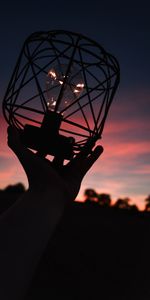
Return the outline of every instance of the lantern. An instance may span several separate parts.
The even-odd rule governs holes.
[[[119,82],[120,74],[118,62],[112,55],[108,53],[96,42],[80,34],[59,30],[46,32],[37,32],[30,35],[25,41],[14,70],[6,92],[3,103],[3,111],[6,121],[20,130],[21,138],[25,146],[38,152],[45,157],[47,154],[69,160],[83,149],[91,140],[94,144],[101,136],[108,113],[111,104]]]

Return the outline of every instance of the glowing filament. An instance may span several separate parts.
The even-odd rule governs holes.
[[[84,84],[82,83],[80,83],[76,85],[76,87],[83,88],[84,88]]]
[[[49,76],[55,80],[56,80],[57,77],[55,71],[54,70],[50,70],[48,74]]]
[[[82,83],[78,83],[76,86],[75,90],[74,88],[74,93],[77,94],[81,92],[84,87],[84,84]]]
[[[74,93],[79,93],[80,91],[78,89],[74,89]]]

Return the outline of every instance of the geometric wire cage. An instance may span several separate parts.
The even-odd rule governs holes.
[[[50,111],[61,116],[61,121],[59,125],[59,135],[72,138],[73,155],[80,152],[89,139],[93,139],[95,141],[101,137],[107,115],[120,79],[120,72],[119,65],[115,57],[108,53],[96,42],[80,34],[60,30],[55,31],[41,32],[34,33],[27,38],[24,44],[14,70],[5,95],[3,103],[3,113],[8,123],[20,129],[24,129],[27,124],[33,126],[41,128],[44,116]]]

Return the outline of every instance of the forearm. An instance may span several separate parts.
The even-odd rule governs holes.
[[[45,249],[49,239],[52,235],[63,213],[65,203],[62,195],[57,191],[54,193],[49,194],[49,191],[41,188],[37,191],[31,190],[27,192],[18,200],[16,204],[3,214],[0,219],[0,238],[1,242],[0,251],[0,270],[1,300],[7,300],[12,299],[19,300],[23,299],[29,286],[38,263]]]

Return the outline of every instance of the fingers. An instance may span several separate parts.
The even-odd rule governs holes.
[[[95,140],[94,142],[92,139],[88,141],[83,148],[68,164],[68,166],[79,166],[79,168],[83,160],[84,159],[92,152],[92,148],[93,148],[95,144]]]
[[[81,180],[82,180],[85,175],[92,166],[100,156],[101,155],[103,151],[103,147],[101,146],[97,146],[91,153],[90,155],[86,156],[81,156],[80,154],[80,157],[76,158],[71,162],[67,165],[67,169],[68,167],[71,173],[72,172],[74,175],[75,176]]]
[[[94,150],[85,160],[82,167],[83,168],[83,172],[86,174],[87,172],[92,166],[100,156],[103,152],[103,147],[101,146],[97,146]]]
[[[91,153],[93,148],[95,145],[95,140],[93,139],[92,139],[88,140],[88,141],[85,145],[81,151],[77,156],[77,158],[79,158],[82,157],[80,158],[86,157]]]

